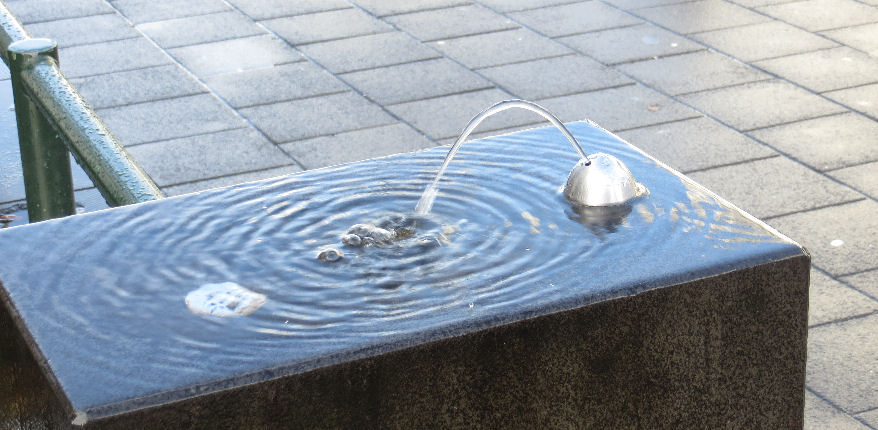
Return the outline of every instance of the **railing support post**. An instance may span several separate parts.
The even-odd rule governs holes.
[[[28,39],[9,44],[8,53],[16,115],[29,219],[33,222],[75,214],[74,196],[69,152],[59,134],[46,118],[40,108],[26,92],[20,73],[41,61],[57,61],[57,44],[49,39]]]

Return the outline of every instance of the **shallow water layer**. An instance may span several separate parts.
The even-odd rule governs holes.
[[[569,127],[587,150],[607,152],[620,158],[651,192],[624,207],[572,209],[560,191],[578,157],[557,130],[547,128],[465,144],[447,171],[430,216],[417,220],[414,235],[386,245],[346,247],[340,239],[354,223],[379,223],[386,217],[410,212],[444,155],[443,149],[358,163],[204,193],[0,231],[0,247],[16,251],[0,265],[0,280],[75,408],[102,415],[195,393],[318,367],[341,357],[395,348],[443,334],[456,334],[759,263],[797,247],[600,129],[581,122]],[[250,315],[227,318],[190,311],[186,296],[206,284],[232,282],[266,299]],[[334,263],[317,260],[319,251],[338,248],[345,256]],[[25,241],[35,246],[16,248]]]

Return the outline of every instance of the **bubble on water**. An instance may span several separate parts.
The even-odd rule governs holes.
[[[340,251],[333,248],[329,248],[322,251],[318,254],[318,260],[325,262],[334,262],[339,260],[343,258],[344,254]]]
[[[222,317],[245,316],[249,315],[266,303],[267,299],[265,295],[254,292],[233,282],[215,283],[206,284],[188,293],[185,299],[185,304],[192,313]]]
[[[355,234],[344,234],[341,239],[345,245],[354,247],[358,247],[363,245],[363,241],[361,237]]]

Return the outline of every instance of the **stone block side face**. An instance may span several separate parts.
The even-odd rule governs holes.
[[[269,428],[273,426],[306,428],[802,428],[803,417],[807,322],[809,258],[804,255],[744,270],[656,290],[397,351],[207,395],[88,423],[85,428]]]

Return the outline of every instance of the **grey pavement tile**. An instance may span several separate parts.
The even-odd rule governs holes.
[[[848,415],[827,403],[809,391],[806,391],[805,402],[805,411],[804,430],[868,430],[868,428]]]
[[[878,136],[878,122],[854,113],[849,112],[841,114],[807,120],[754,131],[750,134],[762,141],[818,170],[828,170],[878,160],[878,151],[876,151],[876,136]]]
[[[436,9],[462,5],[472,3],[467,0],[421,0],[417,1],[405,0],[351,0],[364,9],[377,16],[385,16],[412,12],[430,9]]]
[[[71,82],[85,98],[93,109],[97,109],[195,94],[206,92],[208,90],[177,65],[168,65],[82,78],[71,79]]]
[[[784,157],[775,157],[690,173],[688,176],[760,219],[861,199],[862,195]]]
[[[578,55],[563,56],[482,69],[479,71],[509,92],[518,97],[526,99],[541,99],[618,86],[633,83],[633,81],[613,70],[590,58]]]
[[[823,93],[822,95],[845,105],[852,109],[863,113],[870,116],[875,119],[878,119],[878,84],[873,84],[864,86],[846,89]]]
[[[778,4],[787,3],[802,0],[729,0],[742,6],[751,8],[755,8],[763,6]]]
[[[878,57],[878,23],[856,26],[823,32],[822,34],[841,43],[868,53],[874,57]]]
[[[510,13],[509,16],[532,29],[550,37],[556,37],[625,26],[639,24],[643,21],[608,5],[597,1],[587,1],[578,3],[542,8],[519,12]]]
[[[272,103],[345,91],[349,88],[334,76],[310,62],[299,62],[277,66],[216,75],[205,78],[205,82],[219,95],[226,100],[235,108]]]
[[[788,215],[772,219],[769,223],[780,231],[802,244],[811,252],[813,264],[836,277],[878,268],[878,219],[875,215],[878,211],[878,203],[868,199],[861,201]]]
[[[217,13],[157,21],[138,25],[137,28],[152,39],[160,46],[166,49],[218,41],[262,34],[266,33],[248,17],[236,11],[226,11]]]
[[[480,3],[499,12],[510,12],[547,7],[552,6],[577,2],[579,0],[476,0]]]
[[[767,22],[738,27],[695,34],[692,37],[718,50],[748,62],[834,47],[838,45],[824,38],[779,21]]]
[[[284,102],[241,109],[239,111],[276,143],[280,143],[382,125],[393,123],[394,119],[379,107],[360,96],[353,93],[343,93]]]
[[[710,119],[703,117],[673,122],[621,132],[620,136],[661,161],[682,172],[688,172],[737,163],[750,160],[769,157],[778,154],[765,146],[729,128]]]
[[[405,124],[394,124],[385,126],[353,131],[283,144],[281,148],[307,169],[312,169],[395,154],[423,150],[437,145]]]
[[[334,73],[342,73],[398,64],[440,57],[438,53],[401,32],[391,32],[300,46],[301,50],[315,61],[321,64]]]
[[[430,44],[452,58],[460,62],[466,66],[474,69],[562,55],[573,53],[569,49],[547,38],[541,36],[529,30],[519,29],[437,41]]]
[[[872,313],[878,311],[878,302],[851,288],[812,268],[811,270],[809,296],[809,326],[817,325]]]
[[[840,89],[878,82],[878,58],[864,54],[847,47],[829,49],[778,58],[754,63],[755,65],[814,91],[822,92]]]
[[[626,10],[633,10],[663,5],[680,3],[688,1],[696,1],[694,0],[605,0],[605,2]]]
[[[431,138],[437,140],[458,136],[469,121],[479,112],[500,101],[512,98],[509,94],[496,89],[485,90],[441,97],[387,106],[387,109]],[[490,117],[483,122],[474,132],[480,132],[496,130],[513,126],[537,123],[544,120],[534,113],[520,110],[509,110]]]
[[[878,428],[878,409],[874,409],[869,411],[856,414],[856,417],[867,423],[870,426],[874,428]]]
[[[681,100],[739,130],[743,131],[842,112],[844,108],[821,98],[809,92],[779,80],[770,80],[680,96]]]
[[[445,58],[436,59],[374,69],[341,75],[341,78],[373,100],[382,105],[392,104],[480,89],[492,88],[493,84],[475,73]]]
[[[395,30],[391,26],[377,19],[358,9],[350,8],[318,13],[273,19],[261,22],[269,29],[288,42],[294,45],[326,41],[351,37],[387,32]]]
[[[61,69],[68,78],[72,78],[138,69],[167,64],[172,64],[171,59],[144,38],[135,38],[116,41],[70,47],[59,52]]]
[[[726,28],[767,21],[769,18],[753,12],[743,7],[720,0],[705,0],[703,1],[691,2],[659,6],[650,8],[638,9],[635,13],[640,16],[676,32],[685,34]]]
[[[809,31],[820,31],[869,23],[878,22],[878,12],[875,8],[853,0],[807,0],[766,6],[758,8],[758,11]]]
[[[650,24],[644,24],[565,37],[560,40],[573,48],[606,64],[611,64],[634,61],[701,50],[706,48],[680,36]]]
[[[100,193],[98,189],[92,187],[85,189],[75,191],[74,198],[77,214],[92,212],[98,210],[108,209],[110,207],[104,198]]]
[[[389,17],[386,19],[400,29],[423,41],[432,41],[442,39],[466,36],[501,30],[519,28],[518,24],[507,18],[481,6],[473,5],[464,6],[413,13]]]
[[[229,10],[229,6],[223,0],[188,0],[184,1],[174,0],[110,0],[113,6],[123,15],[135,24],[139,24],[154,21],[159,21],[182,17],[200,15]]]
[[[854,413],[878,407],[878,374],[875,370],[878,366],[878,341],[875,334],[878,329],[878,313],[868,316],[830,324],[809,329],[808,337],[807,386],[845,411]]]
[[[543,124],[537,123],[518,126],[514,126],[495,130],[488,131],[474,132],[467,137],[467,142],[480,139],[504,135],[545,126],[550,127],[554,127],[546,122]],[[438,140],[438,144],[445,146],[449,146],[455,143],[458,137],[458,136]]]
[[[829,175],[846,184],[875,199],[878,199],[878,161],[833,171],[829,172]],[[874,139],[874,135],[871,137]]]
[[[24,24],[72,18],[83,17],[102,14],[110,14],[115,12],[104,0],[69,0],[65,1],[51,0],[10,0],[4,2],[8,9]]]
[[[112,133],[119,138],[122,143],[127,146],[143,143],[246,127],[246,123],[213,96],[208,94],[203,94],[97,110],[98,115],[103,119]]]
[[[700,91],[760,80],[767,79],[771,77],[743,63],[712,51],[699,51],[691,53],[619,65],[618,69],[640,80],[646,84],[673,95]]]
[[[177,48],[169,50],[170,54],[196,75],[202,78],[213,75],[268,67],[303,60],[302,55],[279,40],[269,35],[256,36]]]
[[[554,113],[564,122],[589,118],[608,130],[615,131],[698,117],[702,115],[689,108],[644,86],[638,85],[631,85],[622,87],[540,100],[538,102]]]
[[[277,167],[294,164],[293,160],[277,147],[252,128],[239,129],[139,145],[127,149],[131,155],[159,186],[163,187],[197,180]]]
[[[222,187],[226,187],[240,184],[250,182],[301,172],[301,168],[295,165],[291,165],[281,167],[244,173],[240,174],[207,179],[203,180],[179,185],[166,187],[162,190],[169,196],[175,196],[203,191]]]
[[[874,298],[878,298],[878,270],[873,270],[843,277],[841,280],[854,288],[871,296]]]
[[[140,37],[139,33],[127,23],[125,19],[117,14],[103,14],[91,16],[51,21],[32,24],[25,26],[32,37],[49,38],[55,40],[61,49],[71,46]]]
[[[254,19],[261,20],[289,16],[321,12],[349,8],[353,6],[345,0],[298,0],[294,1],[286,0],[227,0],[244,13]]]

